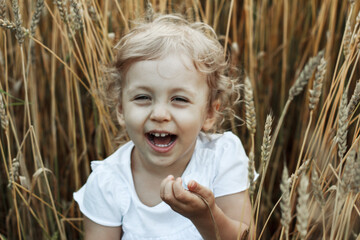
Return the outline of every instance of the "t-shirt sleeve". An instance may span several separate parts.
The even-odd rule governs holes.
[[[130,198],[127,193],[128,192],[124,183],[121,178],[108,171],[104,171],[100,165],[90,175],[85,185],[78,191],[74,193],[74,199],[79,205],[80,211],[87,217],[95,223],[105,226],[114,227],[122,225],[123,216],[127,210],[130,202]]]
[[[213,185],[214,187],[214,196],[217,197],[228,195],[244,191],[249,187],[248,174],[248,158],[240,140],[237,136],[230,132],[225,132],[218,140],[216,147],[216,156],[218,165],[215,176]],[[257,175],[255,172],[255,178]]]

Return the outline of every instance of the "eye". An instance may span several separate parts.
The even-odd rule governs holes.
[[[133,100],[136,101],[143,102],[152,100],[151,99],[151,97],[147,95],[138,95],[134,97]]]
[[[185,97],[180,96],[176,96],[172,98],[171,101],[179,103],[189,103],[189,100]]]

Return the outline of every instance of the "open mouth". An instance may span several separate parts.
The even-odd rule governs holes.
[[[149,132],[151,133],[146,133],[146,136],[149,142],[154,146],[158,148],[169,148],[175,141],[177,137],[176,135],[168,133],[161,132]]]

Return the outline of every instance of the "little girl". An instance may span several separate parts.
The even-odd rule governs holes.
[[[223,51],[212,28],[203,23],[190,23],[178,15],[159,16],[153,21],[138,25],[122,38],[115,48],[117,52],[111,73],[112,78],[107,96],[114,99],[119,122],[125,129],[131,140],[103,161],[95,161],[91,163],[92,171],[86,183],[74,196],[84,216],[85,239],[137,239],[165,240],[220,239],[236,239],[248,230],[251,220],[251,206],[247,192],[248,160],[239,138],[230,132],[219,134],[210,134],[219,130],[225,114],[232,113],[231,109],[238,100],[239,88],[236,80],[226,76],[229,70]]]

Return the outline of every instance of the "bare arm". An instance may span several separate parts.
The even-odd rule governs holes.
[[[215,200],[213,193],[207,188],[202,186],[194,181],[192,181],[187,185],[190,191],[186,191],[182,186],[181,178],[175,179],[168,177],[162,182],[160,196],[175,211],[186,217],[192,221],[204,239],[216,239],[214,223],[211,216],[208,206],[209,206],[213,215],[215,222],[218,227],[221,239],[237,239],[238,234],[242,235],[249,227],[251,220],[251,206],[249,198],[246,191],[218,198]],[[202,199],[205,199],[208,204],[207,206]],[[199,194],[202,198],[198,197]]]
[[[121,225],[120,227],[108,227],[100,225],[94,222],[85,216],[84,217],[84,224],[85,236],[85,240],[96,240],[100,239],[109,240],[120,240],[120,239],[122,231]]]

